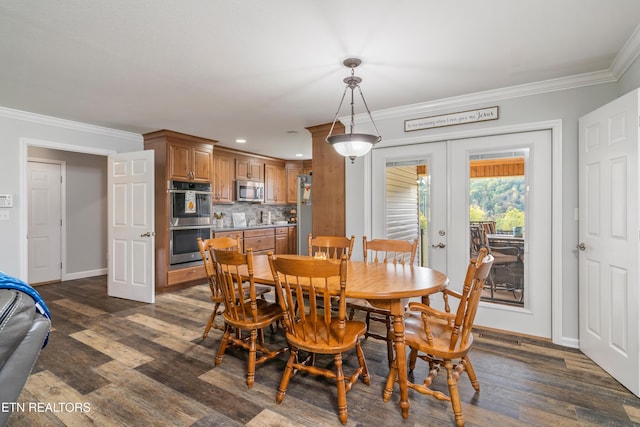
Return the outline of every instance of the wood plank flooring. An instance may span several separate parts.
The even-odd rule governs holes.
[[[48,345],[42,352],[18,402],[24,407],[10,416],[8,426],[249,426],[339,426],[336,410],[335,388],[329,379],[301,374],[293,378],[283,403],[275,404],[276,391],[287,354],[257,367],[255,385],[249,390],[246,385],[246,352],[229,350],[220,365],[214,368],[214,360],[221,332],[214,328],[203,342],[200,336],[212,309],[206,284],[156,296],[156,304],[150,305],[107,297],[105,276],[37,287],[53,313],[53,329]],[[623,426],[640,425],[640,400],[633,395],[577,350],[558,347],[547,342],[479,330],[471,355],[482,389],[477,395],[464,376],[459,385],[466,426]],[[381,397],[387,372],[385,344],[371,338],[362,344],[372,378],[370,386],[358,381],[347,395],[350,426],[455,426],[450,404],[410,391],[410,417],[403,420],[399,409],[397,387],[391,401],[385,404]],[[274,335],[266,331],[266,342],[275,347],[284,343],[280,330]],[[357,362],[353,353],[345,356],[345,372],[350,372]],[[446,391],[446,376],[441,374],[434,387]],[[419,363],[415,376],[422,379],[427,367]]]

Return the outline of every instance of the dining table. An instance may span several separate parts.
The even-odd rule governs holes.
[[[381,263],[350,260],[347,264],[346,298],[365,299],[377,307],[389,309],[393,320],[395,358],[397,377],[392,377],[393,370],[390,370],[383,393],[383,399],[386,403],[391,398],[395,382],[399,384],[400,398],[399,404],[401,408],[403,418],[408,418],[410,405],[408,397],[408,380],[405,337],[404,332],[404,320],[405,308],[409,299],[418,297],[423,298],[443,290],[448,286],[448,278],[444,273],[430,268],[413,265],[406,265],[390,263]],[[253,276],[256,283],[275,286],[267,255],[259,254],[253,256]],[[304,255],[275,255],[280,257],[312,258]],[[338,280],[335,286],[339,286]]]

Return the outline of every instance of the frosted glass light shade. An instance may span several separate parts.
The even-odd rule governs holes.
[[[380,136],[368,134],[357,134],[338,134],[327,137],[327,142],[332,145],[339,154],[345,157],[350,157],[352,164],[356,157],[364,156],[366,154],[370,151],[373,145],[381,140]]]

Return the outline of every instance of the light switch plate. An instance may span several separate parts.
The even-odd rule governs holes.
[[[3,210],[0,210],[0,221],[6,221],[10,220],[10,211],[8,210]]]

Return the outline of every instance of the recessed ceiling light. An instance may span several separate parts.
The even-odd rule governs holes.
[[[243,144],[247,142],[246,139],[236,139],[235,142],[241,144]]]
[[[303,154],[302,153],[298,153],[294,155],[297,157],[303,157]]]

